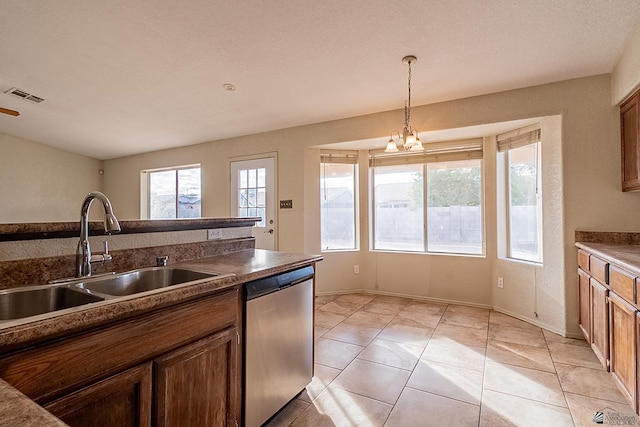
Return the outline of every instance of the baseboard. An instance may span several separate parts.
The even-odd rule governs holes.
[[[480,304],[461,301],[447,299],[428,297],[399,293],[381,291],[377,290],[363,289],[358,289],[354,290],[342,291],[320,292],[316,293],[316,296],[322,296],[343,295],[347,294],[360,293],[376,295],[399,297],[445,304],[453,304],[478,308],[493,309],[491,305]]]
[[[531,318],[517,314],[499,307],[494,306],[493,309],[494,310],[501,313],[518,319],[534,325],[544,329],[562,336],[567,338],[565,331],[556,328],[543,322],[542,322],[535,318]]]
[[[489,309],[494,308],[490,305],[474,303],[467,302],[447,299],[430,297],[418,296],[407,294],[388,292],[381,291],[377,290],[362,290],[363,293],[378,295],[393,296],[413,299],[416,300],[425,301],[444,304],[453,304],[472,307],[478,308]]]
[[[579,334],[567,333],[566,331],[559,329],[538,320],[540,319],[531,318],[517,314],[499,307],[486,304],[470,303],[470,302],[448,299],[418,296],[406,294],[367,289],[355,289],[351,290],[340,291],[318,292],[315,296],[323,296],[342,295],[360,293],[375,295],[390,296],[400,297],[443,304],[452,304],[478,308],[494,310],[501,313],[518,319],[534,325],[567,338],[581,339],[585,338]]]

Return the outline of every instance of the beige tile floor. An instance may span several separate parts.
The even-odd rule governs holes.
[[[457,305],[445,305],[403,298],[362,294],[316,297],[316,332],[315,375],[311,384],[266,425],[274,426],[594,426],[593,413],[602,409],[605,415],[604,425],[623,422],[634,425],[640,424],[614,383],[609,373],[602,367],[585,341],[565,338],[509,316],[493,311]]]

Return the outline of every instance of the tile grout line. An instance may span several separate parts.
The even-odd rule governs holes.
[[[491,324],[491,312],[494,310],[490,310],[489,315],[487,321],[487,338],[485,342],[485,351],[483,363],[482,380],[482,384],[480,392],[480,402],[478,416],[478,421],[477,425],[480,427],[481,422],[482,418],[483,405],[483,401],[485,389],[485,381],[487,362],[486,364],[487,358],[489,338],[489,332]]]
[[[568,411],[572,423],[576,425],[577,421],[576,414],[571,409],[568,403],[568,395],[601,400],[615,404],[620,404],[620,402],[603,398],[585,395],[579,392],[565,390],[565,387],[560,380],[560,376],[557,369],[557,365],[563,365],[574,366],[596,372],[602,370],[588,366],[580,365],[578,357],[573,357],[566,361],[560,362],[556,362],[556,358],[553,357],[550,346],[553,346],[555,350],[560,351],[562,346],[555,344],[560,344],[572,347],[585,348],[589,348],[576,341],[567,342],[550,340],[554,336],[548,336],[542,328],[538,327],[534,330],[541,332],[545,349],[551,361],[553,368],[553,372],[536,367],[522,366],[515,364],[500,362],[496,362],[507,366],[511,366],[553,374],[562,392],[565,406],[555,404],[541,401],[534,398],[520,396],[505,392],[485,387],[489,346],[492,342],[512,344],[527,347],[542,349],[542,347],[531,346],[517,342],[497,340],[490,340],[490,332],[492,325],[528,332],[528,330],[515,325],[508,324],[503,324],[496,322],[492,323],[491,318],[495,310],[489,310],[489,316],[486,323],[487,331],[487,336],[484,342],[484,354],[482,374],[482,386],[480,392],[480,409],[478,423],[482,421],[482,411],[484,408],[483,400],[486,390],[503,395],[518,398],[552,407],[561,408]],[[422,329],[431,329],[431,333],[415,363],[412,369],[404,369],[397,366],[393,366],[378,362],[365,359],[358,359],[384,366],[390,366],[394,368],[410,372],[409,377],[402,388],[402,390],[392,407],[384,422],[386,424],[394,410],[397,403],[404,390],[411,389],[428,393],[445,398],[474,405],[466,401],[413,387],[407,386],[408,382],[421,361],[425,360],[423,357],[433,339],[434,334],[441,325],[447,325],[445,315],[450,308],[451,304],[439,304],[445,307],[443,314],[439,316],[438,320],[434,327],[416,326]],[[355,360],[359,358],[362,353],[376,339],[397,343],[401,342],[387,340],[378,336],[391,324],[398,319],[400,315],[410,304],[410,302],[403,305],[401,309],[393,314],[393,317],[378,331],[374,337],[365,344],[362,348],[345,368],[339,370],[341,374]],[[344,319],[339,322],[336,326],[346,321],[354,314],[359,311],[375,314],[392,314],[392,313],[380,313],[367,311],[364,307],[368,304],[365,304],[352,312]],[[403,316],[411,319],[423,313],[415,313],[415,315]],[[353,393],[374,400],[383,402],[356,392]],[[338,374],[333,380],[329,382],[325,388],[329,387],[340,374]],[[366,326],[364,325],[353,324],[356,326]],[[458,326],[465,327],[463,324]],[[469,347],[475,347],[470,344]]]
[[[422,358],[423,354],[430,342],[433,335],[433,332],[432,332],[422,351],[415,364],[401,391],[392,407],[383,424],[383,427],[385,427],[390,417],[393,412],[398,401],[402,395],[406,388],[415,389],[406,385],[409,384],[408,383],[415,371]],[[434,333],[437,326],[441,323],[442,315],[441,315],[436,325],[433,329]],[[449,306],[447,303],[445,309],[443,312],[443,315],[445,310]],[[393,318],[397,317],[397,315]]]

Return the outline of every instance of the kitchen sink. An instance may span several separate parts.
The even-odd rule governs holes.
[[[98,296],[65,287],[38,286],[29,287],[5,290],[0,291],[0,321],[12,320],[79,306],[94,302],[104,301],[103,297]]]
[[[186,269],[166,267],[149,267],[118,274],[111,276],[96,278],[89,278],[69,286],[78,288],[92,293],[96,293],[114,297],[121,296],[125,296],[181,284],[207,280],[221,275],[213,273],[205,273]]]

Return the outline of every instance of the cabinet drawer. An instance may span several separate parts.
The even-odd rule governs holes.
[[[636,277],[629,273],[614,266],[610,266],[609,271],[609,281],[611,289],[622,298],[631,304],[635,304],[636,300]]]
[[[589,260],[589,271],[593,277],[597,279],[601,283],[605,285],[609,283],[608,279],[609,267],[609,263],[593,255],[590,255]]]
[[[590,254],[582,250],[578,250],[578,266],[583,270],[588,272],[589,270],[589,260]]]

